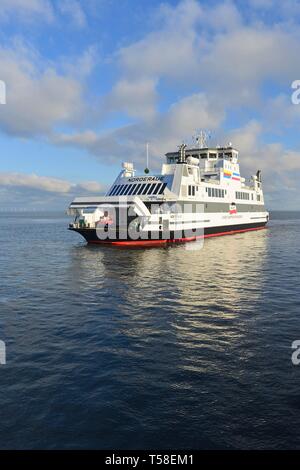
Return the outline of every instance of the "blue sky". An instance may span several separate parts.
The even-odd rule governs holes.
[[[151,169],[158,173],[165,152],[173,149],[184,140],[188,143],[197,129],[210,129],[213,143],[219,144],[231,141],[240,151],[241,168],[243,176],[250,176],[260,167],[263,172],[267,204],[271,208],[299,209],[300,145],[299,121],[300,106],[291,103],[292,82],[300,78],[299,54],[300,42],[300,5],[298,0],[260,0],[226,1],[176,0],[163,2],[155,0],[0,0],[0,79],[6,82],[8,103],[0,106],[0,210],[17,208],[40,209],[63,209],[75,195],[99,194],[112,182],[119,170],[122,161],[133,161],[138,170],[145,168],[145,142],[150,141]]]

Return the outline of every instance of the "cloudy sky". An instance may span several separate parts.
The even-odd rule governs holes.
[[[187,0],[162,2],[158,0],[0,0],[0,79],[7,84],[7,104],[0,104],[0,208],[63,209],[75,195],[100,194],[112,182],[118,172],[122,161],[133,161],[140,171],[145,167],[145,142],[150,142],[150,168],[158,173],[165,151],[174,149],[183,141],[189,142],[197,129],[211,130],[213,144],[221,144],[231,141],[240,151],[242,175],[250,177],[259,167],[263,172],[268,207],[298,209],[300,205],[300,105],[291,104],[292,82],[300,78],[300,0],[224,0],[219,1]]]

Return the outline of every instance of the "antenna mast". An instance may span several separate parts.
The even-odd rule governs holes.
[[[194,136],[196,142],[198,143],[199,149],[202,149],[206,147],[207,145],[207,140],[211,138],[210,132],[206,132],[205,130],[201,130],[196,134],[195,138]]]
[[[146,146],[146,167],[144,171],[145,174],[148,174],[149,172],[149,144],[147,141]]]

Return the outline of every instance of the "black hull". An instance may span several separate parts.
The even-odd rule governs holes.
[[[136,246],[147,245],[154,245],[170,243],[182,243],[195,240],[201,238],[206,238],[216,236],[228,235],[232,234],[261,229],[265,228],[267,222],[260,222],[258,223],[242,224],[226,226],[208,227],[204,229],[204,234],[200,236],[193,236],[176,238],[176,232],[170,232],[170,238],[162,238],[163,236],[162,232],[158,233],[156,238],[150,236],[150,233],[148,239],[140,239],[136,240],[126,239],[121,239],[117,237],[113,239],[100,240],[97,236],[96,229],[82,228],[76,228],[70,227],[70,230],[77,232],[85,238],[87,242],[91,244]]]

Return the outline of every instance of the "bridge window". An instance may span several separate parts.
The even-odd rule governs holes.
[[[132,184],[129,191],[128,190],[128,195],[131,195],[133,193],[136,186],[136,184]]]
[[[136,194],[140,195],[138,194],[142,194],[144,189],[145,189],[146,185],[147,184],[142,184],[141,186],[136,193]]]
[[[144,193],[145,194],[147,194],[149,190],[150,186],[151,188],[151,183],[148,183],[146,186]]]
[[[109,195],[111,196],[114,195],[117,190],[118,186],[119,185],[115,185],[112,189]]]
[[[123,195],[127,195],[131,186],[128,184],[127,183],[126,188],[123,194]]]
[[[208,193],[208,197],[211,197],[224,198],[227,192],[226,191],[226,190],[218,188],[212,188],[206,187],[206,192]]]
[[[245,200],[249,200],[250,198],[250,194],[245,192],[236,192],[236,199]]]
[[[135,190],[134,188],[134,192],[131,194],[135,195],[138,194],[139,191],[142,185],[143,184],[137,184]]]
[[[162,194],[164,191],[167,185],[167,183],[166,183],[162,184],[162,185],[159,191],[159,194]]]
[[[117,191],[116,191],[114,195],[116,196],[117,194],[118,196],[122,188],[122,185],[118,185]]]
[[[127,185],[123,185],[122,184],[121,189],[119,193],[119,195],[123,195],[127,187]]]
[[[147,194],[150,195],[152,194],[156,186],[156,183],[152,183],[150,189],[149,189]]]
[[[159,190],[161,186],[160,184],[156,184],[153,192],[152,193],[153,195],[158,193]]]
[[[157,184],[155,183],[153,183],[150,188],[149,192],[148,193],[149,195],[154,194],[154,192],[156,188]]]

